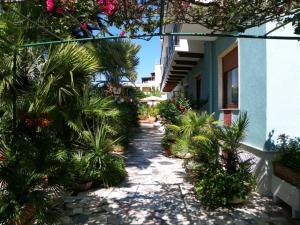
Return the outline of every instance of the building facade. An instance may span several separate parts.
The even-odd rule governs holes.
[[[142,82],[141,83],[137,83],[135,84],[137,88],[139,88],[143,93],[148,94],[149,94],[154,91],[159,91],[162,80],[162,73],[161,66],[160,64],[156,64],[154,68],[154,72],[152,72],[149,76],[141,78]]]
[[[229,124],[237,118],[241,112],[248,112],[250,124],[247,130],[247,137],[242,145],[246,157],[254,157],[258,188],[263,194],[270,194],[270,189],[272,170],[272,161],[275,156],[272,149],[279,135],[284,133],[293,137],[300,135],[300,42],[295,40],[274,40],[235,38],[196,37],[164,37],[162,44],[161,64],[163,65],[163,77],[161,85],[162,90],[168,93],[168,98],[181,96],[191,99],[193,108],[213,113],[221,124]],[[165,32],[194,32],[205,33],[209,31],[199,25],[173,24],[165,27]],[[247,30],[244,34],[263,35],[274,28],[277,24],[269,23],[262,26]],[[293,36],[293,27],[288,25],[273,32],[273,36]]]

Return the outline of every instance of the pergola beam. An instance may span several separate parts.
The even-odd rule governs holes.
[[[83,42],[98,41],[106,39],[118,39],[122,38],[127,39],[131,39],[142,38],[158,36],[188,36],[209,37],[230,38],[256,39],[260,39],[267,40],[265,39],[274,40],[295,40],[300,41],[300,36],[273,36],[257,35],[235,34],[226,34],[204,33],[188,33],[184,32],[186,33],[165,33],[159,34],[161,33],[144,34],[132,36],[118,36],[98,37],[84,38],[59,40],[42,42],[30,43],[19,46],[20,48],[24,48],[42,46],[44,45],[63,44],[75,42]]]

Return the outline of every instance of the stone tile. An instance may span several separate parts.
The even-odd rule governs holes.
[[[128,175],[126,182],[119,188],[103,188],[80,193],[77,196],[65,197],[66,215],[72,215],[63,218],[63,224],[68,225],[74,224],[82,225],[86,224],[121,225],[185,225],[249,225],[253,224],[258,225],[294,225],[286,217],[281,207],[276,205],[268,198],[262,198],[257,193],[253,193],[246,205],[237,208],[233,210],[225,209],[219,209],[212,211],[205,210],[195,196],[193,186],[185,180],[185,171],[182,166],[182,160],[174,158],[166,158],[160,144],[162,133],[157,132],[152,126],[141,127],[137,132],[134,139],[130,143],[128,151],[125,153],[126,161],[126,168]]]

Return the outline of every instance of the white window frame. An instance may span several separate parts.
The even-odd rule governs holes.
[[[241,101],[240,94],[240,83],[241,79],[240,66],[240,47],[239,42],[237,39],[233,44],[221,53],[218,56],[218,109],[223,111],[226,110],[240,110],[240,105]],[[223,105],[223,72],[222,61],[223,57],[236,48],[237,46],[238,48],[238,87],[239,85],[238,92],[238,108],[224,108]]]

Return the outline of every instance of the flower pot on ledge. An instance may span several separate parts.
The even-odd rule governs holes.
[[[273,163],[274,173],[275,175],[285,181],[295,186],[299,189],[300,189],[300,174],[299,174],[293,170],[287,167],[281,163],[279,162],[275,162]]]
[[[168,148],[164,149],[165,151],[165,155],[168,157],[172,156],[172,153],[170,149]]]
[[[75,184],[74,189],[75,191],[80,192],[86,191],[90,189],[92,187],[93,183],[93,181],[87,181],[87,182]]]

